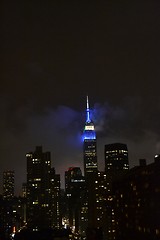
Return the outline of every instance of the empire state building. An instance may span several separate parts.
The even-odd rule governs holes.
[[[97,153],[96,138],[96,134],[94,124],[90,117],[90,113],[88,95],[87,97],[87,101],[86,116],[86,120],[84,128],[83,137],[83,145],[84,163],[84,175],[86,176],[90,173],[94,173],[98,171],[97,158]]]

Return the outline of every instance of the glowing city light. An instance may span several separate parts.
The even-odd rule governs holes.
[[[92,140],[96,139],[96,135],[94,125],[90,118],[90,113],[89,104],[88,95],[87,97],[87,101],[86,116],[86,123],[84,128],[83,137],[83,141],[88,140]]]

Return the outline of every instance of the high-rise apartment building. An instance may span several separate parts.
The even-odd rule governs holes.
[[[7,200],[11,200],[14,196],[14,171],[4,171],[3,174],[3,199]]]
[[[59,227],[60,223],[56,223],[55,218],[60,220],[58,215],[59,213],[59,209],[58,196],[60,192],[60,176],[57,180],[55,173],[51,167],[51,157],[50,152],[43,152],[41,146],[37,146],[35,151],[26,154],[27,160],[27,223],[28,227],[37,232],[39,229],[51,227]],[[57,200],[57,202],[54,201]],[[58,179],[58,184],[57,182]]]

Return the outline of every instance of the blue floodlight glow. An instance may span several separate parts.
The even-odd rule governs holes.
[[[87,117],[86,122],[89,123],[91,122],[90,117],[90,113],[89,104],[88,95],[87,97],[87,107],[86,111],[87,113]]]
[[[83,140],[92,140],[96,139],[96,136],[95,131],[84,131],[83,138]]]
[[[88,95],[87,97],[87,101],[86,116],[86,123],[84,128],[83,137],[82,136],[83,141],[86,140],[95,140],[96,138],[96,133],[94,127],[94,125],[90,118],[90,111],[89,106]]]
[[[91,122],[90,117],[90,113],[88,108],[87,110],[87,118],[86,122],[89,123]]]

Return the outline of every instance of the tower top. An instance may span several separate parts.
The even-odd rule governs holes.
[[[83,140],[89,140],[89,139],[91,140],[96,139],[96,135],[95,131],[94,124],[90,117],[90,110],[89,105],[88,94],[87,96],[87,100],[86,115],[86,120],[84,128],[84,131]]]
[[[86,118],[86,122],[89,123],[91,122],[90,115],[89,103],[88,94],[87,97],[87,105],[86,112],[87,114]]]

